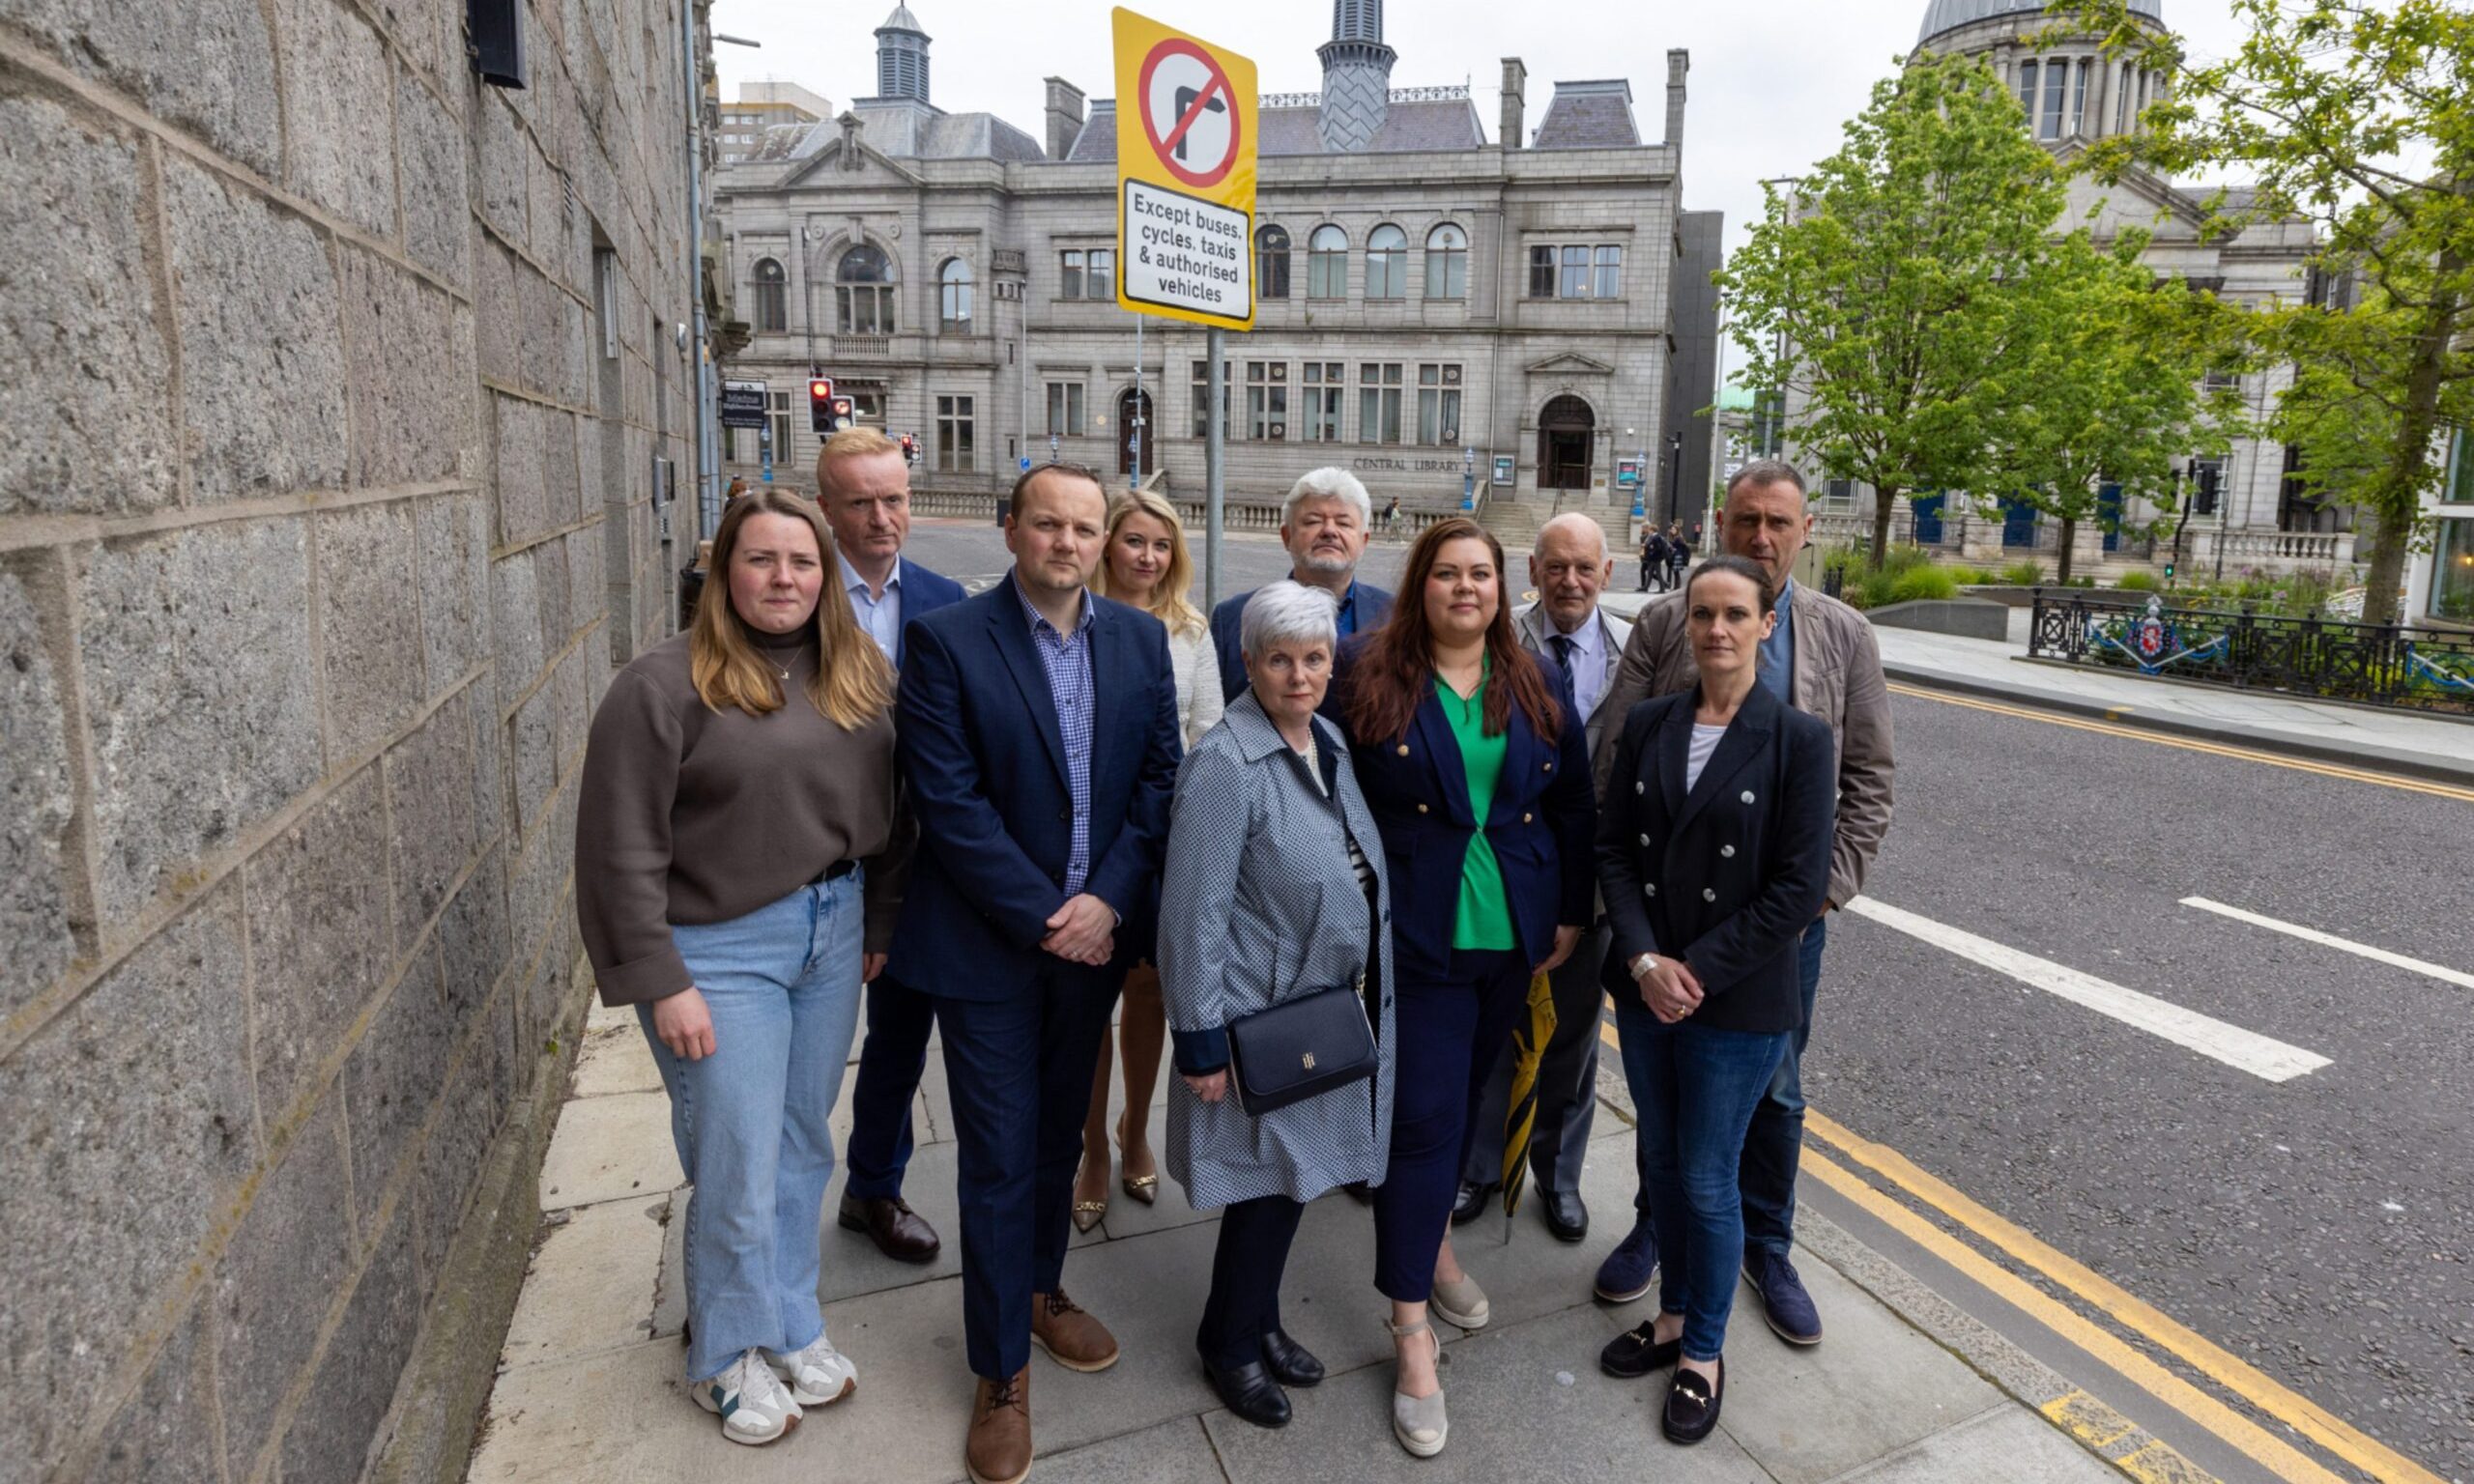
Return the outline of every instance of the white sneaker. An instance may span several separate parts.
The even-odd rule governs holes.
[[[734,1442],[756,1446],[771,1442],[797,1426],[802,1416],[801,1410],[756,1350],[746,1351],[715,1377],[691,1383],[689,1389],[699,1405],[721,1417],[723,1437]]]
[[[821,1333],[814,1342],[798,1351],[786,1354],[765,1350],[762,1354],[768,1367],[787,1384],[792,1400],[803,1407],[827,1405],[851,1395],[856,1389],[856,1366],[830,1345]]]

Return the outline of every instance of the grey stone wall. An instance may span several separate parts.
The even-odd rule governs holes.
[[[501,93],[466,70],[462,0],[0,0],[0,1209],[10,1277],[0,1288],[0,1480],[352,1481],[376,1447],[485,1150],[580,1004],[570,867],[574,784],[590,709],[616,664],[669,626],[651,461],[686,458],[688,369],[668,328],[689,318],[678,11],[544,0],[525,13],[532,86]]]

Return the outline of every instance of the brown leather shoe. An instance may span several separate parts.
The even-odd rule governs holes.
[[[966,1470],[973,1484],[1019,1484],[1030,1471],[1033,1456],[1025,1367],[1004,1383],[979,1379],[966,1443]]]
[[[1061,1289],[1055,1293],[1032,1295],[1032,1339],[1059,1364],[1075,1371],[1088,1373],[1103,1371],[1116,1363],[1120,1352],[1115,1338],[1101,1322],[1079,1307]]]
[[[885,1256],[906,1263],[925,1264],[935,1259],[941,1247],[936,1232],[901,1198],[858,1198],[847,1194],[841,1200],[838,1222],[843,1229],[867,1233]]]

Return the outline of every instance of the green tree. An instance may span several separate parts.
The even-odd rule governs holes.
[[[2147,234],[2131,229],[2101,248],[2083,228],[2051,242],[2004,301],[2017,322],[2007,336],[2013,354],[1994,374],[2001,406],[1993,415],[1992,483],[2060,523],[2057,582],[2072,577],[2074,538],[2082,523],[2101,520],[2117,530],[2129,528],[2121,513],[2142,497],[2180,517],[2175,465],[2181,454],[2220,455],[2242,421],[2240,400],[2229,387],[2212,392],[2203,386],[2208,372],[2226,366],[2237,344],[2212,296],[2191,292],[2178,278],[2160,281],[2138,261]],[[2108,510],[2102,491],[2115,488],[2119,499]]]
[[[2248,35],[2222,60],[2183,68],[2173,41],[2133,21],[2124,0],[2070,0],[2075,24],[2104,34],[2109,51],[2174,71],[2174,87],[2143,115],[2142,129],[2095,145],[2088,162],[2106,180],[2136,164],[2162,173],[2240,173],[2254,178],[2258,195],[2237,212],[2214,203],[2215,231],[2298,214],[2322,232],[2321,281],[2356,281],[2362,292],[2280,307],[2259,317],[2259,343],[2296,361],[2298,375],[2275,420],[2301,442],[2313,484],[2368,511],[2376,523],[2365,619],[2397,622],[2402,565],[2420,521],[2420,502],[2444,474],[2440,433],[2474,403],[2474,358],[2463,343],[2474,327],[2474,14],[2455,0],[2230,0]]]
[[[2021,105],[1979,58],[1928,58],[1877,84],[1865,110],[1846,126],[1843,147],[1788,188],[1766,187],[1766,215],[1718,276],[1752,385],[1791,387],[1805,397],[1791,429],[1795,441],[1816,453],[1829,477],[1862,480],[1876,492],[1871,558],[1877,566],[1886,549],[1893,502],[1910,489],[1980,487],[1999,387],[1990,372],[2010,357],[2022,318],[2004,307],[2062,211],[2064,196],[2050,157],[2023,128]]]

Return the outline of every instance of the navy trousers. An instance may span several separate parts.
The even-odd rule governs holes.
[[[1280,1328],[1279,1289],[1304,1207],[1291,1197],[1276,1194],[1233,1203],[1223,1209],[1210,1288],[1197,1334],[1197,1349],[1206,1360],[1225,1371],[1261,1359],[1262,1336]]]
[[[1516,951],[1453,951],[1445,979],[1429,983],[1395,974],[1395,1109],[1388,1172],[1382,1184],[1375,1187],[1376,1286],[1388,1298],[1400,1302],[1426,1302],[1482,1088],[1526,1004],[1528,966]]]
[[[1072,1191],[1099,1048],[1122,976],[1059,961],[1043,966],[1030,992],[992,1002],[935,997],[956,1128],[966,1356],[974,1375],[993,1382],[1009,1379],[1028,1362],[1032,1295],[1058,1289],[1071,1229]]]
[[[846,1145],[846,1195],[862,1199],[898,1198],[913,1145],[911,1104],[919,1086],[935,1023],[935,1003],[931,997],[881,974],[867,986],[867,1025],[852,1093],[852,1127]]]

